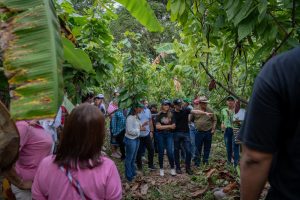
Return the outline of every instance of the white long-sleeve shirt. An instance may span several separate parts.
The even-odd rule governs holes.
[[[126,120],[126,131],[125,136],[130,139],[135,139],[139,137],[140,135],[140,131],[141,123],[139,119],[138,120],[137,116],[133,115],[129,115]]]

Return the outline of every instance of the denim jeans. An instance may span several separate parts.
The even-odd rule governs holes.
[[[224,136],[224,140],[226,148],[227,156],[227,162],[230,163],[231,163],[232,155],[232,151],[234,154],[234,166],[237,166],[239,162],[239,144],[236,144],[234,140],[233,128],[226,128],[225,131]]]
[[[150,168],[153,167],[154,148],[152,140],[150,134],[148,134],[148,135],[144,137],[140,137],[140,143],[137,155],[137,166],[140,170],[142,167],[142,157],[144,153],[145,155],[144,146],[147,149],[148,153],[148,165]]]
[[[191,168],[190,167],[191,159],[191,142],[189,132],[176,132],[174,135],[174,144],[175,148],[174,149],[175,159],[176,169],[180,170],[180,163],[179,150],[180,150],[182,145],[183,145],[185,152],[185,164],[187,169]]]
[[[191,148],[191,156],[193,160],[196,156],[194,155],[198,155],[198,151],[196,151],[195,140],[195,138],[196,130],[194,126],[190,125],[189,128],[190,128],[190,132]]]
[[[121,159],[125,159],[125,146],[124,142],[125,132],[125,128],[124,130],[119,133],[119,134],[115,136],[116,141],[118,144],[120,148],[121,155]]]
[[[135,162],[139,146],[140,140],[139,142],[139,138],[134,139],[130,139],[125,136],[124,139],[125,147],[126,151],[125,164],[125,175],[128,181],[132,181],[134,177],[135,175],[136,177],[136,171]]]
[[[212,137],[211,130],[207,131],[196,131],[195,138],[195,142],[198,153],[198,154],[195,159],[195,162],[196,166],[199,166],[201,162],[202,149],[203,147],[203,160],[202,160],[204,164],[208,164],[209,157],[211,148],[212,141]]]
[[[167,151],[167,154],[169,162],[171,169],[174,169],[174,153],[173,155],[174,146],[173,133],[169,132],[158,132],[157,135],[158,142],[159,158],[159,163],[160,169],[163,169],[163,165],[164,149],[168,150]]]

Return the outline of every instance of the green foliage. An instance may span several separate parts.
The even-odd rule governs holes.
[[[160,24],[155,15],[153,11],[148,4],[146,0],[115,0],[118,2],[122,4],[131,14],[133,16],[143,25],[150,31],[153,32],[161,32],[163,31],[163,27]]]
[[[108,27],[110,20],[114,19],[115,15],[110,9],[114,9],[111,3],[107,3],[95,1],[78,2],[74,1],[74,5],[69,1],[63,0],[57,2],[58,14],[65,22],[70,29],[76,41],[76,50],[82,49],[81,50],[88,54],[91,63],[82,56],[77,58],[77,62],[73,59],[66,63],[63,71],[64,77],[65,87],[69,97],[75,103],[81,103],[81,96],[88,92],[91,86],[98,87],[103,84],[104,80],[118,64],[117,53],[117,49],[112,45],[113,37]]]
[[[263,0],[259,1],[247,0],[203,1],[196,1],[168,0],[168,9],[171,13],[171,19],[176,22],[182,27],[181,38],[179,41],[175,41],[173,47],[178,58],[178,63],[174,69],[179,73],[189,73],[189,78],[181,77],[184,91],[188,90],[190,83],[190,79],[194,79],[192,75],[196,75],[195,86],[199,88],[201,94],[207,95],[213,99],[213,103],[217,106],[224,96],[230,93],[244,101],[250,96],[254,79],[264,63],[275,54],[293,47],[299,45],[300,37],[300,27],[296,22],[300,21],[300,16],[296,14],[296,10],[299,10],[300,6],[299,2],[290,0],[280,1],[269,1]],[[208,91],[207,87],[212,78],[216,80],[218,86],[216,90]]]
[[[3,63],[6,74],[10,77],[9,82],[10,86],[14,88],[12,92],[13,96],[11,102],[11,113],[14,118],[18,120],[23,119],[41,118],[54,117],[62,101],[62,78],[61,67],[63,59],[63,53],[58,23],[56,13],[52,1],[44,0],[29,0],[25,1],[21,0],[0,0],[0,7],[6,8],[11,16],[7,21],[2,24],[1,36],[0,38],[3,45]]]
[[[162,43],[171,43],[174,38],[179,38],[178,29],[175,23],[170,22],[169,17],[170,19],[169,13],[166,12],[166,6],[161,2],[159,2],[152,0],[148,2],[153,10],[159,21],[164,27],[164,31],[160,33],[153,33],[146,30],[137,20],[133,18],[127,10],[122,7],[117,9],[118,18],[114,20],[110,24],[110,28],[116,42],[123,40],[125,38],[123,33],[127,31],[138,33],[142,35],[143,40],[140,41],[143,47],[141,51],[145,52],[150,59],[155,59],[157,53],[154,47]]]
[[[148,85],[148,79],[146,78],[147,74],[147,69],[149,66],[149,62],[141,51],[141,46],[140,42],[141,38],[141,35],[130,32],[125,32],[126,39],[120,42],[119,46],[122,51],[127,53],[123,53],[123,61],[124,83],[123,87],[120,92],[119,102],[121,107],[125,108],[129,108],[135,103],[146,97],[147,93]]]
[[[93,68],[92,65],[91,61],[86,53],[80,49],[76,49],[72,43],[72,42],[65,38],[62,38],[63,45],[64,49],[64,57],[67,62],[68,60],[68,63],[72,64],[73,67],[77,69],[86,71],[88,73],[95,73]]]

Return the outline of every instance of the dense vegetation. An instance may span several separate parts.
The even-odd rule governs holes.
[[[56,0],[55,5],[63,40],[64,52],[63,75],[64,88],[68,95],[74,103],[79,103],[82,95],[90,91],[105,93],[109,98],[114,89],[121,89],[123,103],[128,106],[132,100],[146,96],[152,101],[156,102],[163,98],[190,97],[201,94],[209,96],[216,108],[227,94],[232,94],[245,103],[248,101],[255,77],[262,67],[264,63],[274,55],[298,45],[300,40],[299,17],[297,13],[300,4],[294,0],[262,0],[258,1],[250,0],[201,1],[193,0],[189,1],[181,0],[163,1],[149,0],[149,5],[144,1],[118,1],[125,5],[127,10],[119,4],[109,0],[98,1]],[[3,6],[1,18],[3,22],[17,13],[12,10],[26,10],[26,7],[17,6],[18,1],[12,2],[1,0]],[[1,63],[9,70],[7,51],[4,41],[2,43]],[[1,97],[7,101],[7,81],[3,78],[1,82]],[[60,83],[55,79],[53,83],[59,87]],[[150,14],[144,17],[145,10]],[[154,13],[158,20],[152,18]]]

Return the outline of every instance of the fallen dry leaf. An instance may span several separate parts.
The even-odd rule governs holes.
[[[142,195],[146,195],[148,191],[149,186],[147,185],[149,184],[143,184],[141,187],[141,193]]]
[[[138,189],[139,185],[138,183],[134,185],[131,189],[132,191],[136,191]]]
[[[217,171],[214,167],[213,169],[211,169],[206,173],[206,177],[209,178],[211,177],[213,173]]]
[[[234,189],[238,187],[238,184],[235,182],[228,184],[223,190],[224,193],[228,193],[232,191]]]
[[[192,193],[191,196],[192,197],[196,198],[194,197],[200,197],[201,196],[206,192],[207,188],[203,188],[205,189],[198,190]]]
[[[130,185],[127,183],[126,182],[124,186],[125,190],[129,190],[130,189]]]

